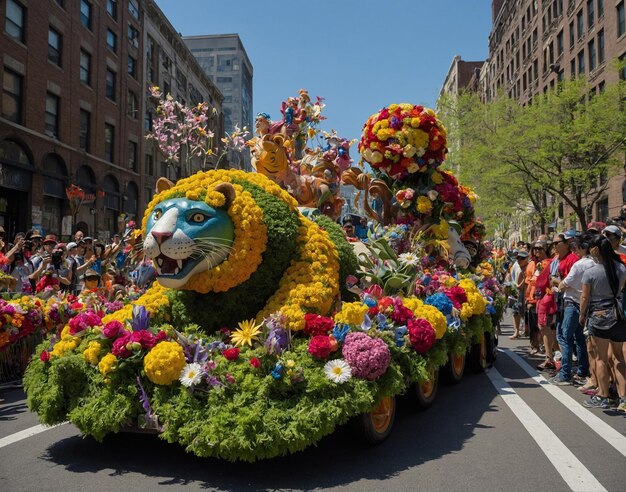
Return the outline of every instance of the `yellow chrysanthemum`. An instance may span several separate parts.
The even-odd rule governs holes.
[[[83,356],[86,361],[92,365],[97,365],[99,360],[99,356],[101,351],[101,346],[99,342],[95,341],[91,341],[88,346],[87,349],[83,351]]]
[[[98,364],[98,368],[101,374],[106,377],[109,374],[117,367],[118,360],[116,356],[111,353],[108,353],[102,358]]]
[[[182,348],[177,342],[163,341],[153,347],[144,359],[144,370],[149,380],[156,384],[163,385],[168,385],[177,380],[182,370],[186,364],[184,353]]]
[[[430,213],[432,209],[432,204],[431,200],[427,197],[422,195],[418,197],[416,204],[418,212],[423,213]]]
[[[335,322],[338,323],[358,326],[362,324],[369,309],[368,306],[360,302],[351,302],[349,303],[343,303],[342,306],[341,311],[336,314],[334,318]]]
[[[259,336],[261,333],[261,324],[256,324],[254,320],[246,320],[238,323],[239,328],[232,333],[231,338],[232,343],[236,346],[240,346],[247,345],[252,346],[252,341],[257,341]]]

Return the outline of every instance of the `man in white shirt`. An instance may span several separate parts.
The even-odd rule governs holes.
[[[595,261],[589,254],[591,236],[585,235],[577,241],[569,242],[571,249],[581,258],[573,264],[567,276],[559,283],[558,290],[563,294],[564,302],[564,311],[561,328],[558,334],[558,340],[562,354],[560,372],[549,380],[552,384],[561,385],[571,385],[573,381],[580,381],[589,375],[589,362],[585,338],[582,327],[579,322],[580,306],[580,298],[582,291],[582,280],[584,272],[595,265]],[[577,376],[572,377],[572,356],[574,340],[576,344],[578,363]]]

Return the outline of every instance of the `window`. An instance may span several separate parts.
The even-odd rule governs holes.
[[[105,94],[108,99],[115,101],[116,99],[116,73],[111,70],[107,68],[106,71],[106,81]]]
[[[564,51],[563,33],[562,29],[558,34],[556,39],[557,49],[557,57],[561,55]]]
[[[588,29],[590,29],[594,26],[595,20],[595,0],[587,0],[587,19]]]
[[[86,0],[80,0],[80,19],[82,24],[87,28],[91,30],[92,26],[92,5]]]
[[[598,93],[603,93],[605,90],[605,81],[601,81],[598,85],[597,87],[598,89]]]
[[[574,78],[575,78],[576,74],[576,63],[575,59],[572,59],[570,62],[570,69],[571,77]]]
[[[48,34],[48,60],[60,67],[61,66],[62,44],[62,38],[61,34],[54,29],[50,27]]]
[[[573,48],[575,43],[575,41],[574,23],[570,22],[569,27],[569,46],[570,52]]]
[[[149,176],[152,176],[154,173],[154,165],[153,156],[149,154],[146,154],[145,157],[144,173]]]
[[[44,130],[46,134],[53,137],[58,138],[59,122],[59,98],[55,95],[47,92],[46,99],[45,113],[44,124]]]
[[[584,74],[585,72],[585,63],[584,50],[582,50],[578,53],[577,57],[578,61],[578,74]]]
[[[599,221],[607,221],[608,217],[609,207],[608,198],[602,198],[597,202],[596,209],[596,219]]]
[[[112,19],[117,20],[117,0],[106,0],[106,9],[107,13]]]
[[[107,123],[105,123],[104,130],[104,139],[105,147],[104,158],[109,162],[113,163],[114,152],[114,148],[115,128],[114,126]]]
[[[132,16],[138,21],[140,20],[140,15],[138,1],[136,0],[129,0],[128,5],[128,9]]]
[[[81,109],[80,112],[80,119],[79,142],[79,148],[85,152],[89,152],[90,148],[90,114],[88,111]]]
[[[133,78],[137,78],[137,60],[133,57],[129,55],[128,58],[127,68],[128,74],[132,76]]]
[[[623,1],[616,6],[617,14],[617,33],[618,37],[622,36],[626,31],[625,8],[625,2]]]
[[[133,119],[137,119],[138,111],[138,101],[137,97],[134,92],[129,90],[127,94],[127,116]]]
[[[577,38],[578,40],[582,38],[584,34],[584,19],[583,12],[584,11],[580,10],[577,15]]]
[[[107,30],[107,34],[106,41],[108,47],[111,51],[116,52],[117,50],[117,35],[110,30]]]
[[[597,11],[598,19],[599,19],[603,17],[604,11],[603,0],[597,0]]]
[[[80,81],[88,85],[91,85],[91,55],[87,52],[81,48],[80,53]]]
[[[592,39],[588,44],[588,50],[589,68],[589,72],[593,71],[596,67],[596,57],[595,40]]]
[[[23,77],[5,67],[3,77],[2,108],[2,117],[19,124],[22,124],[22,95]]]
[[[134,47],[134,48],[138,48],[139,46],[139,33],[137,29],[135,29],[129,22],[127,32],[128,38],[130,45]]]
[[[144,130],[147,131],[152,131],[153,129],[153,119],[152,112],[148,110],[146,110],[144,118]]]
[[[128,164],[128,168],[133,171],[138,172],[137,165],[137,147],[138,147],[137,143],[133,141],[129,141],[128,149],[129,153],[128,158],[129,159]]]
[[[5,30],[8,35],[17,41],[24,43],[25,41],[25,25],[26,9],[22,4],[15,0],[7,0],[6,9]]]
[[[604,63],[605,59],[605,45],[604,30],[600,30],[598,33],[598,63],[600,64]]]

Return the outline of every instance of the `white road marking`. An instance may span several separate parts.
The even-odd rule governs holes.
[[[567,484],[571,490],[584,492],[607,491],[602,485],[540,418],[522,399],[505,380],[496,369],[492,367],[487,375],[498,392],[516,417],[522,424]]]
[[[535,370],[520,356],[509,349],[499,349],[514,361],[535,381],[568,409],[621,454],[626,457],[626,437],[589,410],[584,407],[559,387],[549,383],[546,379]]]
[[[4,447],[22,440],[33,436],[40,433],[47,431],[64,424],[59,424],[52,426],[45,426],[40,424],[23,430],[0,439],[0,448]]]

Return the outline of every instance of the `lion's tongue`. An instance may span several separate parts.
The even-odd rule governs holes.
[[[160,255],[156,260],[162,274],[173,274],[177,273],[178,269],[178,261],[174,259],[168,257],[164,255]]]

